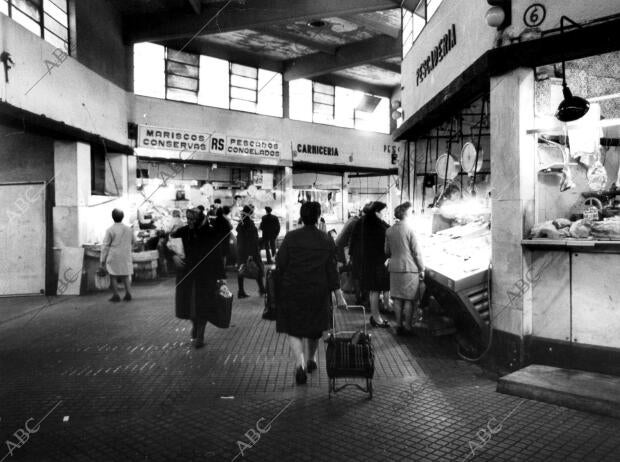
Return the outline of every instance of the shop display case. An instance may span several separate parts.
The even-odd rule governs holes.
[[[427,289],[426,297],[433,296],[454,322],[460,337],[467,346],[472,346],[477,349],[484,347],[488,339],[489,323],[489,289],[488,285],[491,248],[490,223],[484,219],[457,225],[421,238],[423,257],[427,270],[425,282]]]

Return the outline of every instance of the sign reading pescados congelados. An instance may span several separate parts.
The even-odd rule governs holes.
[[[456,44],[456,28],[454,23],[448,31],[440,40],[437,46],[434,47],[431,52],[417,69],[416,78],[416,86],[418,86],[444,58]]]
[[[176,151],[180,150],[187,151],[209,152],[213,154],[224,155],[231,154],[236,155],[281,158],[281,143],[274,140],[263,140],[213,133],[214,134],[196,132],[188,130],[145,126],[139,125],[137,146],[153,149]]]

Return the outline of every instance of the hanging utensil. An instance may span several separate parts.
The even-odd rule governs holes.
[[[461,152],[460,161],[462,169],[469,175],[467,176],[473,176],[474,171],[478,172],[482,169],[483,161],[483,151],[481,148],[479,153],[472,142],[466,142],[463,146]]]
[[[453,156],[447,153],[443,153],[437,160],[435,170],[438,176],[442,180],[451,180],[455,178],[458,174],[459,170],[459,163],[455,160]]]

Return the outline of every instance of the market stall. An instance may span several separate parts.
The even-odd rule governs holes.
[[[533,353],[539,361],[555,365],[578,364],[580,368],[617,372],[617,368],[606,361],[589,361],[584,358],[597,358],[605,351],[609,354],[620,347],[620,319],[616,303],[620,295],[615,274],[620,264],[620,148],[620,80],[606,64],[620,60],[620,53],[615,52],[566,62],[565,79],[551,78],[536,82],[537,101],[535,126],[527,131],[533,140],[536,175],[534,199],[534,223],[522,242],[530,273]],[[584,107],[574,120],[562,121],[558,107],[563,100],[562,87],[568,81],[574,95],[583,99]]]

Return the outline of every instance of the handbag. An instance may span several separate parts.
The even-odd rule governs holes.
[[[229,328],[232,314],[233,296],[225,283],[221,282],[216,290],[214,307],[212,315],[209,321],[218,328]]]
[[[94,279],[96,290],[105,290],[109,288],[110,284],[110,277],[108,271],[103,268],[99,268],[95,274],[95,279]]]
[[[355,280],[351,271],[345,271],[340,273],[340,284],[341,288],[344,293],[355,293],[356,289]]]
[[[239,276],[250,279],[258,279],[260,274],[260,269],[258,265],[251,256],[248,258],[246,263],[241,265],[239,269]]]

